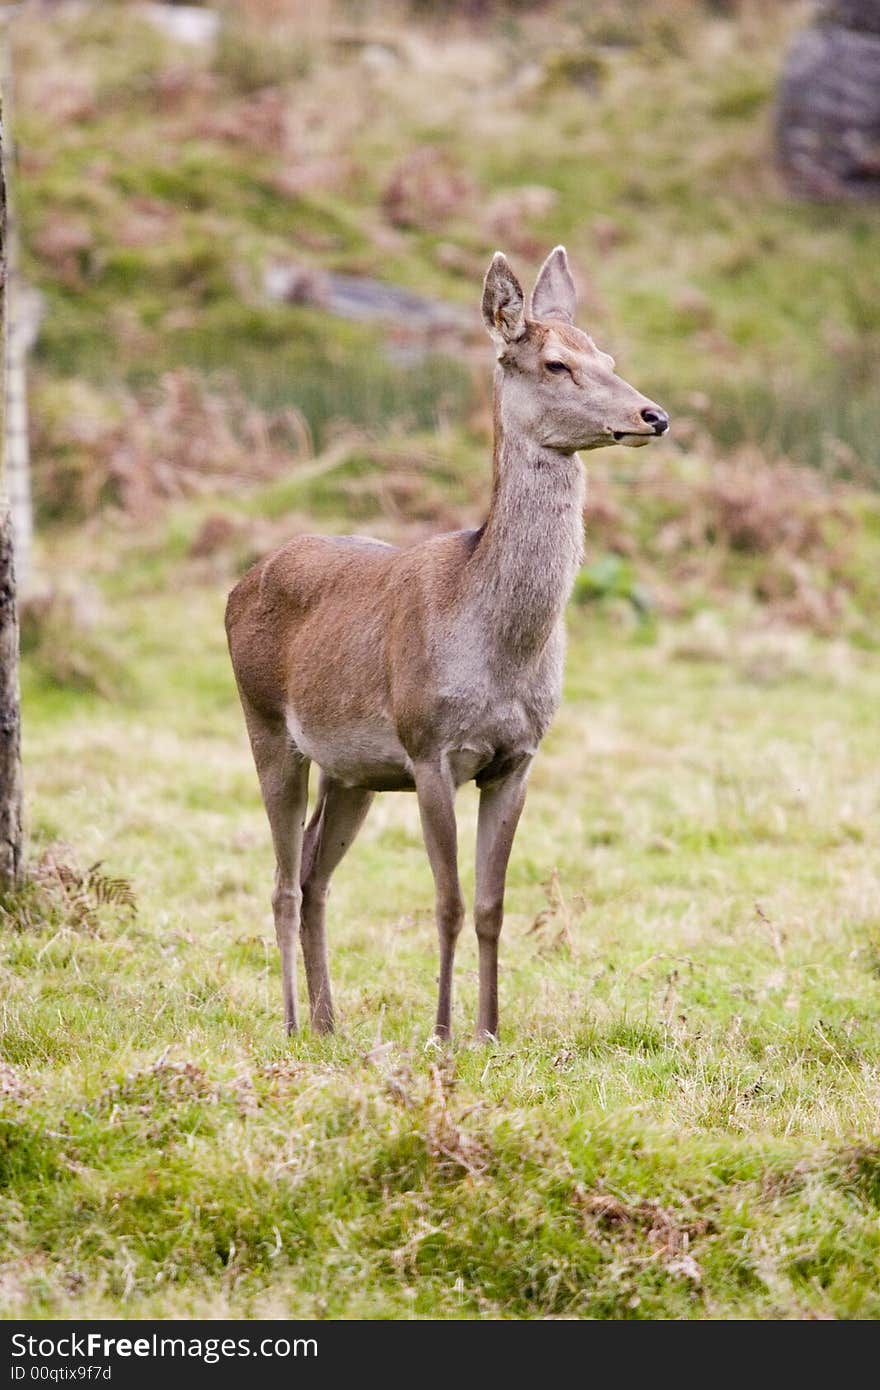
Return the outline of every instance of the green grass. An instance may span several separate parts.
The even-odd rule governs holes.
[[[222,639],[222,585],[125,594],[109,579],[100,633],[137,692],[115,702],[54,685],[43,666],[24,665],[25,748],[32,858],[60,840],[71,860],[132,881],[138,912],[100,903],[82,920],[45,880],[8,907],[3,933],[3,1058],[15,1070],[3,1104],[2,1270],[7,1312],[24,1316],[161,1315],[745,1317],[877,1316],[880,945],[876,710],[880,679],[873,654],[724,618],[721,655],[704,617],[629,637],[606,610],[572,613],[566,701],[538,762],[511,867],[502,964],[502,1043],[487,1050],[468,1041],[475,1008],[475,946],[468,931],[460,944],[452,1049],[430,1044],[436,964],[431,885],[412,796],[382,796],[335,881],[330,910],[332,968],[341,1022],[338,1037],[283,1039],[270,904],[271,850]],[[472,888],[473,788],[459,795],[465,884]],[[108,568],[120,541],[109,533],[103,547]]]
[[[736,1318],[879,1317],[880,1232],[880,825],[875,494],[812,492],[766,464],[779,455],[876,479],[879,222],[872,211],[794,205],[774,179],[769,135],[773,81],[794,8],[745,6],[737,22],[698,15],[690,5],[639,6],[639,31],[611,0],[582,16],[515,6],[464,38],[412,31],[428,69],[406,62],[383,75],[313,35],[265,44],[245,20],[212,60],[176,50],[127,12],[25,19],[16,27],[24,259],[49,304],[35,360],[35,486],[44,508],[38,573],[61,594],[26,622],[22,699],[31,881],[0,908],[0,1308],[6,1317],[195,1316]],[[594,528],[572,611],[565,702],[538,760],[511,864],[502,951],[500,1043],[475,1046],[476,948],[469,928],[459,943],[452,1047],[431,1043],[437,961],[430,880],[414,797],[381,795],[334,882],[328,917],[339,1034],[282,1036],[269,837],[223,640],[223,598],[247,552],[304,527],[412,532],[478,518],[489,486],[484,410],[489,357],[430,357],[408,369],[384,355],[377,331],[260,299],[263,264],[283,254],[471,304],[498,234],[484,219],[491,197],[530,181],[555,190],[556,206],[523,229],[540,250],[564,239],[584,284],[582,320],[645,391],[699,419],[648,466],[596,456]],[[184,498],[155,516],[78,515],[121,419],[132,422],[136,464],[149,474],[162,417],[138,415],[130,398],[172,368],[219,370],[264,411],[296,405],[320,450],[347,428],[348,451],[302,460],[254,490]],[[439,228],[389,229],[378,196],[399,158],[431,138],[476,180],[476,197]],[[306,141],[234,127],[267,83],[292,112],[323,111]],[[352,161],[326,184],[287,192],[278,175],[311,156]],[[241,526],[235,541],[198,560],[189,551],[203,521],[220,514]],[[476,793],[459,793],[463,877],[472,894]],[[41,237],[58,220],[73,227],[73,259]],[[786,623],[792,592],[823,638]],[[529,63],[546,61],[542,82],[520,82]],[[539,250],[512,253],[524,274]]]

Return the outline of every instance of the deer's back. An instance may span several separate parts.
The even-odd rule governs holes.
[[[323,707],[345,715],[389,703],[394,650],[400,653],[410,669],[418,667],[426,636],[426,616],[454,600],[457,578],[474,547],[476,532],[458,532],[403,549],[366,538],[301,536],[252,567],[229,595],[226,622],[232,660],[239,686],[248,703],[260,713],[282,715],[291,702],[307,716]]]

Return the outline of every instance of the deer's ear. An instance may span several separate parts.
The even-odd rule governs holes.
[[[496,252],[486,273],[482,301],[482,313],[487,329],[500,351],[508,344],[521,338],[525,332],[525,306],[523,289],[502,252]]]
[[[576,291],[569,267],[564,246],[557,246],[547,257],[538,275],[531,298],[530,316],[539,319],[557,319],[571,324],[574,320],[577,301]]]

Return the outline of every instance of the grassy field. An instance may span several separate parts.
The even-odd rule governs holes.
[[[621,7],[609,0],[580,22],[552,6],[534,16],[498,6],[478,33],[398,24],[415,57],[365,61],[322,32],[267,45],[244,19],[212,57],[178,51],[121,6],[18,24],[20,195],[27,267],[49,306],[33,368],[39,588],[23,611],[23,708],[30,879],[0,906],[0,1309],[5,1317],[880,1317],[880,785],[877,412],[871,377],[880,358],[876,212],[793,205],[772,174],[769,106],[781,49],[803,6],[644,4],[638,41],[611,33]],[[674,438],[632,459],[592,455],[587,560],[571,610],[566,699],[538,760],[511,865],[501,971],[501,1042],[475,1046],[476,944],[469,927],[460,940],[452,1046],[432,1042],[436,963],[431,884],[413,796],[382,795],[333,882],[328,931],[341,1031],[332,1039],[283,1037],[268,833],[224,646],[225,592],[247,561],[298,529],[369,530],[404,539],[480,518],[488,493],[487,346],[466,341],[456,362],[386,358],[379,330],[260,298],[265,261],[288,254],[324,269],[372,274],[460,303],[474,303],[485,258],[506,235],[524,268],[564,238],[581,272],[586,322],[641,388],[676,408]],[[395,168],[424,143],[441,145],[465,192],[442,225],[391,226],[380,209]],[[501,216],[512,189],[537,181],[556,195],[542,213]],[[476,794],[458,795],[465,887],[472,890]]]
[[[431,886],[412,796],[382,796],[335,881],[331,904],[332,965],[342,1023],[336,1039],[282,1038],[279,973],[268,902],[271,876],[269,841],[223,646],[220,592],[208,586],[124,596],[111,586],[101,631],[138,688],[114,702],[54,689],[39,672],[25,671],[26,766],[37,881],[7,913],[3,949],[3,1301],[7,1314],[700,1317],[876,1316],[880,1163],[876,1123],[880,1092],[880,888],[876,655],[848,645],[706,613],[643,636],[600,612],[573,612],[566,702],[538,764],[512,864],[502,961],[502,1044],[488,1049],[469,1043],[476,995],[474,940],[461,938],[453,1049],[439,1051],[430,1041],[436,965]],[[94,862],[133,885],[137,910],[114,900],[113,884],[78,882],[58,864],[84,871]],[[475,796],[460,793],[465,881],[472,884]]]

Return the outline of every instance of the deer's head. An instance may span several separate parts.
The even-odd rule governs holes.
[[[565,453],[617,444],[640,447],[669,429],[667,412],[614,373],[614,360],[598,348],[587,334],[573,326],[577,295],[563,246],[551,251],[538,276],[527,311],[522,289],[505,256],[497,251],[486,274],[482,303],[483,318],[498,351],[501,419],[505,429],[542,446]]]

